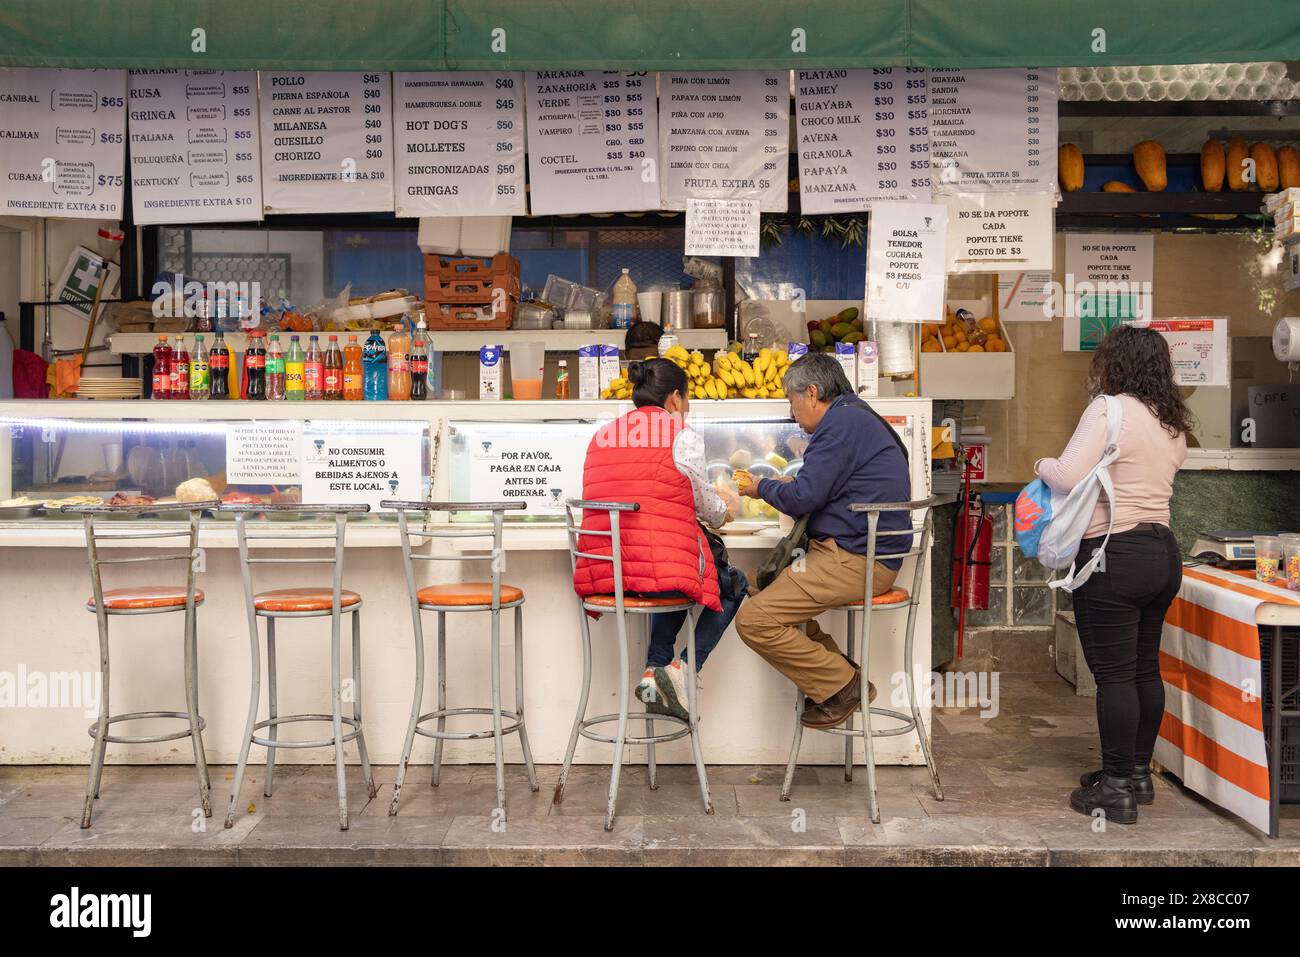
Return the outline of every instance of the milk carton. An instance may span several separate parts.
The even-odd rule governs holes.
[[[579,382],[579,398],[583,400],[596,400],[600,398],[602,389],[600,373],[600,345],[585,345],[578,348]]]
[[[855,346],[851,343],[836,343],[834,349],[834,356],[843,369],[850,385],[856,392],[856,363]]]
[[[479,400],[500,400],[502,393],[502,361],[503,347],[499,345],[481,347],[479,351]]]
[[[878,383],[879,367],[879,355],[877,345],[874,341],[864,341],[857,342],[856,385],[856,391],[860,396],[869,397],[875,397],[879,395]]]
[[[619,358],[619,349],[615,344],[599,345],[599,386],[602,391],[609,386],[613,380],[620,377],[621,373]]]
[[[791,363],[808,354],[808,345],[804,343],[789,341],[787,351],[788,357]]]

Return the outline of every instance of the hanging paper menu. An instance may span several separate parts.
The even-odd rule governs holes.
[[[116,219],[122,218],[125,165],[126,73],[120,70],[0,69],[0,170],[0,214],[77,218]]]
[[[747,71],[739,72],[663,73],[659,79],[662,104],[659,119],[664,208],[684,210],[687,197],[714,199],[759,199],[762,211],[783,212],[787,211],[789,112],[788,73]]]
[[[527,143],[531,193],[530,204],[532,215],[655,210],[660,203],[656,158],[659,154],[655,80],[642,73],[624,74],[596,71],[547,71],[527,73]]]
[[[1057,182],[1057,83],[1056,70],[1021,69],[949,70],[934,68],[929,75],[929,116],[932,186],[935,192],[1010,191],[1053,192]]]
[[[324,72],[272,72],[261,74],[260,107],[264,200],[266,213],[300,213],[393,211],[390,74],[384,73]]]
[[[226,71],[147,70],[130,72],[128,80],[133,211],[136,224],[261,220],[262,202],[257,110],[257,73]]]
[[[930,170],[926,68],[877,68],[868,70],[818,70],[796,71],[795,135],[799,153],[799,180],[802,211],[808,215],[866,211],[873,201],[928,201],[930,197]]]
[[[395,162],[396,215],[401,216],[456,216],[521,215],[526,213],[524,165],[525,143],[523,74],[483,72],[398,73],[393,74],[397,158]]]

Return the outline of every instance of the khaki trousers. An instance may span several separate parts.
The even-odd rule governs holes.
[[[740,639],[819,704],[846,686],[853,677],[853,670],[830,637],[812,619],[828,609],[839,607],[861,600],[867,557],[841,549],[832,538],[811,542],[802,567],[797,562],[786,568],[770,586],[743,603],[735,623]],[[892,588],[897,573],[876,561],[872,577],[872,595],[878,595]]]

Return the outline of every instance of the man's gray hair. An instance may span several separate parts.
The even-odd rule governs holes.
[[[853,394],[854,390],[838,360],[828,353],[810,352],[791,364],[784,377],[784,388],[787,396],[805,392],[812,386],[816,386],[818,400],[830,403],[843,394]]]

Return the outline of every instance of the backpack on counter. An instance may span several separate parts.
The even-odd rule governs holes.
[[[1021,552],[1054,571],[1070,568],[1064,577],[1048,581],[1049,587],[1073,591],[1082,585],[1100,565],[1114,524],[1114,490],[1109,468],[1118,456],[1118,440],[1122,422],[1122,405],[1116,396],[1103,396],[1106,405],[1107,435],[1106,445],[1100,461],[1068,494],[1055,492],[1039,478],[1022,489],[1015,503],[1015,537]],[[1105,492],[1110,512],[1110,522],[1103,543],[1081,567],[1076,567],[1078,552],[1100,496]]]

